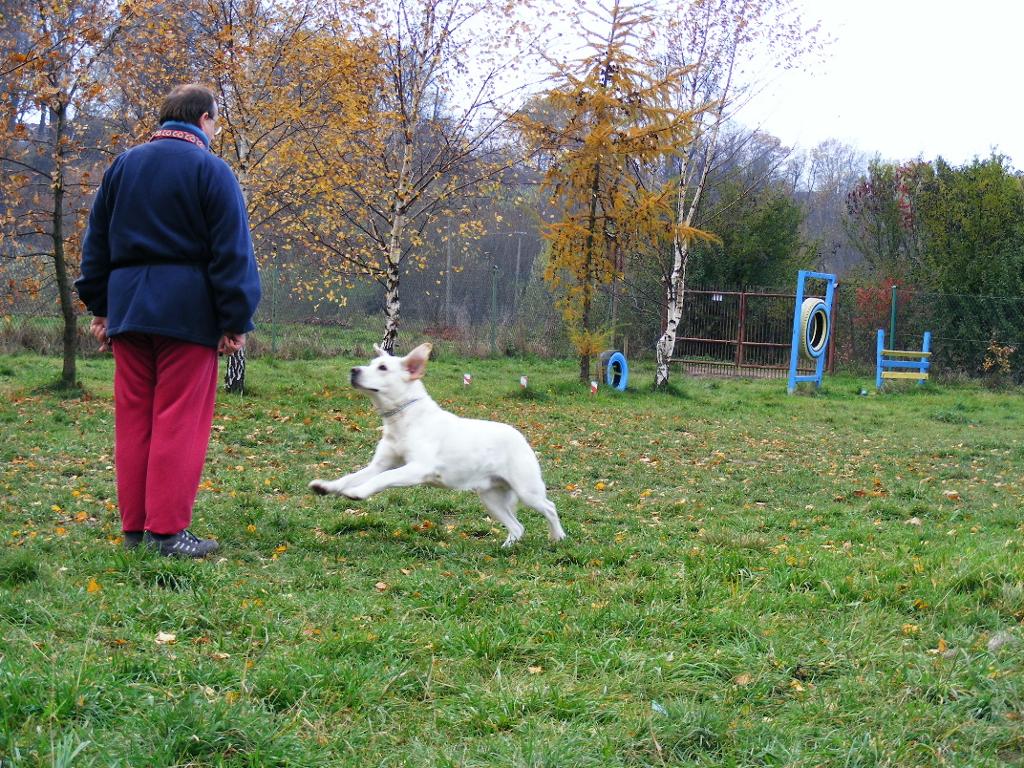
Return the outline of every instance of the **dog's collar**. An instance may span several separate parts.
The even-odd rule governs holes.
[[[409,400],[393,409],[385,412],[381,412],[380,416],[386,419],[396,415],[423,398],[418,397]]]

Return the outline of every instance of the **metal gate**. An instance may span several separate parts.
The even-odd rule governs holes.
[[[795,294],[739,291],[686,290],[683,313],[672,362],[679,364],[689,374],[759,378],[784,378],[788,376],[792,337]],[[825,369],[832,373],[835,322],[836,310],[833,306],[833,321]],[[813,361],[801,360],[798,364],[798,372],[814,372]]]

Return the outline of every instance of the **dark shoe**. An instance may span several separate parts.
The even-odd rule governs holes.
[[[142,543],[144,534],[140,531],[123,531],[123,547],[127,550],[134,550]]]
[[[219,546],[215,540],[198,538],[187,529],[176,534],[164,535],[146,532],[144,538],[146,546],[154,550],[163,556],[197,558],[202,558],[218,550]]]

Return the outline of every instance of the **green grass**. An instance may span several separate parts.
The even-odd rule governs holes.
[[[553,547],[540,516],[524,509],[527,537],[509,552],[474,496],[424,488],[388,492],[361,503],[311,496],[305,486],[313,477],[335,477],[368,461],[378,433],[370,404],[344,385],[353,359],[251,363],[248,396],[221,396],[194,528],[222,541],[222,556],[203,563],[168,561],[119,547],[112,464],[111,362],[97,357],[80,362],[85,395],[69,400],[45,389],[60,367],[52,357],[0,356],[0,765],[403,766],[1000,766],[1024,761],[1024,538],[1020,513],[1024,482],[1024,396],[976,388],[929,386],[878,396],[857,394],[870,380],[829,378],[819,392],[786,396],[785,382],[677,380],[674,394],[650,393],[651,370],[633,364],[631,391],[590,393],[574,384],[575,362],[441,359],[431,363],[426,382],[436,400],[461,415],[506,420],[523,430],[536,448],[569,538]],[[1004,631],[1016,640],[990,652],[988,641]],[[518,391],[522,373],[530,374],[530,395]],[[157,644],[159,633],[174,634],[174,644]]]

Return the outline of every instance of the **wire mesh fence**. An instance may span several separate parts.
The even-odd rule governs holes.
[[[566,356],[572,351],[560,317],[542,280],[524,273],[510,273],[493,266],[488,269],[465,270],[436,273],[416,270],[403,275],[401,282],[401,317],[399,348],[411,347],[423,340],[430,340],[438,347],[470,356],[509,355]],[[381,339],[384,327],[384,286],[371,282],[357,282],[340,303],[298,298],[289,273],[271,268],[263,271],[263,298],[255,319],[257,330],[251,338],[251,354],[287,358],[351,352],[360,357]]]
[[[1024,382],[1024,349],[1024,297],[979,296],[962,294],[945,294],[905,288],[894,290],[889,286],[850,286],[841,293],[845,306],[839,308],[836,332],[837,366],[842,367],[874,367],[876,330],[883,329],[886,334],[886,346],[892,349],[920,350],[925,331],[932,333],[932,373],[939,378],[978,377],[992,380]]]
[[[832,339],[827,365],[832,372],[865,373],[874,369],[877,329],[885,329],[889,349],[920,350],[925,330],[932,332],[932,375],[938,378],[976,377],[998,382],[1024,382],[1024,297],[1002,297],[936,293],[906,288],[893,289],[891,285],[840,283],[834,299]],[[785,376],[789,363],[795,295],[776,291],[740,291],[692,290],[687,305],[675,356],[688,360],[688,368],[704,373],[731,372],[751,376]],[[709,362],[703,369],[694,365],[702,358]]]
[[[845,282],[836,289],[829,368],[838,374],[873,372],[877,329],[884,329],[890,349],[919,349],[924,331],[932,332],[932,373],[935,378],[973,377],[1019,383],[1024,381],[1024,298],[936,293],[887,285]],[[468,356],[527,355],[568,358],[574,355],[563,321],[544,282],[535,274],[486,267],[449,274],[411,273],[403,277],[400,349],[429,339],[441,350]],[[675,358],[701,359],[708,364],[695,372],[706,375],[782,376],[789,362],[794,297],[791,289],[733,291],[702,288],[688,290]],[[370,282],[357,284],[341,304],[297,298],[287,271],[264,269],[264,295],[249,344],[249,357],[312,358],[341,355],[367,356],[383,333],[383,287]],[[61,355],[63,323],[54,298],[41,294],[0,303],[0,353],[28,350],[47,355]],[[618,315],[631,358],[651,357],[660,328],[661,307],[656,305],[634,315],[622,310]],[[81,355],[97,354],[88,331],[88,316],[77,318]],[[606,300],[597,313],[607,315]]]
[[[561,318],[542,280],[525,273],[510,273],[492,268],[435,275],[415,270],[402,277],[399,348],[411,347],[423,340],[431,340],[437,348],[469,356],[505,355],[534,355],[542,357],[566,357],[573,353]],[[313,358],[343,354],[366,356],[382,337],[384,326],[384,288],[373,282],[356,282],[341,303],[302,297],[292,276],[287,270],[271,268],[262,270],[263,297],[254,320],[257,327],[247,340],[248,357],[270,356],[280,359]],[[0,353],[31,351],[48,355],[61,354],[63,325],[54,292],[38,291],[32,295],[4,295],[0,286]],[[88,330],[89,317],[81,315],[77,318],[80,355],[98,354]]]

